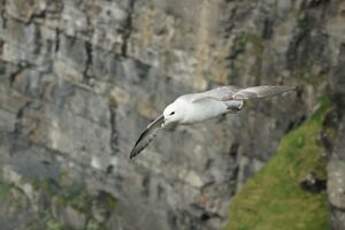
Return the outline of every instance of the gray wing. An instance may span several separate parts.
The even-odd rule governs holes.
[[[205,92],[193,94],[191,97],[192,97],[192,102],[195,102],[206,99],[210,99],[224,101],[232,99],[233,95],[238,91],[241,89],[235,86],[223,86]]]
[[[293,90],[295,90],[295,87],[285,86],[269,86],[265,85],[267,86],[259,86],[251,87],[239,90],[239,91],[232,95],[234,101],[235,100],[243,100],[255,98],[260,98],[273,96],[277,95]]]
[[[205,99],[210,99],[222,101],[235,100],[243,100],[255,98],[261,98],[270,96],[274,96],[285,92],[290,91],[295,89],[295,87],[285,86],[269,86],[258,86],[241,89],[234,86],[226,86],[217,88],[203,93],[199,93],[194,95],[193,96],[192,102],[196,102]]]
[[[149,145],[156,136],[157,134],[157,132],[161,127],[164,121],[164,117],[163,114],[162,114],[149,124],[141,134],[135,144],[130,154],[130,159],[132,159],[139,154]]]

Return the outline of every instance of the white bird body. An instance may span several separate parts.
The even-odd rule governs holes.
[[[132,158],[139,154],[154,138],[158,129],[171,125],[184,125],[198,123],[207,120],[229,113],[236,113],[241,111],[245,100],[273,96],[296,89],[295,87],[281,86],[256,86],[243,89],[233,86],[223,86],[205,92],[183,95],[179,97],[165,108],[162,115],[161,115],[148,125],[146,129],[142,133],[137,141],[130,154],[130,158]]]
[[[186,95],[177,98],[173,103],[174,107],[179,111],[183,111],[182,118],[179,119],[178,123],[184,125],[196,123],[208,120],[219,116],[233,111],[237,108],[240,110],[242,105],[243,105],[243,101],[238,101],[234,100],[228,101],[217,101],[207,98],[196,103],[193,102],[193,98],[194,94]]]

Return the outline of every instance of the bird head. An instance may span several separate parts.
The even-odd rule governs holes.
[[[183,116],[183,110],[181,105],[177,100],[166,107],[163,112],[164,120],[164,126],[174,123],[177,123],[182,120]]]

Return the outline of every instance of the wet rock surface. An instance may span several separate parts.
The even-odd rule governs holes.
[[[231,198],[241,187],[244,181],[262,167],[274,153],[282,136],[297,126],[313,112],[320,96],[331,95],[340,115],[344,104],[343,70],[345,53],[345,27],[343,22],[345,7],[343,1],[270,1],[226,1],[218,0],[158,1],[114,0],[110,1],[20,0],[0,1],[0,165],[5,197],[10,197],[11,204],[0,204],[0,213],[8,213],[0,221],[2,227],[21,229],[31,225],[33,229],[54,229],[65,226],[77,229],[219,229],[227,220],[228,205]],[[203,90],[225,83],[246,86],[261,84],[283,84],[299,86],[297,92],[263,101],[248,102],[246,110],[237,115],[231,115],[199,125],[178,128],[175,132],[164,132],[143,154],[133,161],[128,161],[128,153],[139,133],[169,103],[178,95]],[[344,194],[340,192],[344,184],[338,181],[342,174],[344,123],[340,118],[336,131],[338,139],[333,143],[330,155],[328,189],[335,229],[342,229],[345,223],[342,202]],[[9,207],[14,207],[11,212],[5,210]]]

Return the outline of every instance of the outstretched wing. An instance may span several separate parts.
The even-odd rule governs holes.
[[[265,85],[267,86],[258,86],[246,88],[247,89],[242,89],[237,92],[233,95],[233,100],[243,100],[255,98],[260,98],[273,96],[281,94],[288,91],[295,90],[295,87],[285,86],[269,86]]]
[[[143,150],[150,144],[157,134],[157,132],[163,123],[164,122],[164,118],[163,114],[162,114],[149,124],[141,134],[135,144],[130,154],[130,159],[132,159],[136,156],[141,153],[142,149]]]
[[[195,102],[206,99],[210,99],[222,101],[235,100],[243,100],[256,98],[260,98],[278,95],[288,91],[294,90],[296,87],[284,86],[270,86],[264,85],[266,86],[258,86],[241,89],[234,86],[225,86],[210,90],[203,93],[199,93],[192,95],[192,102]]]
[[[241,89],[235,86],[222,86],[205,92],[193,94],[191,96],[191,102],[195,102],[206,99],[210,99],[222,101],[226,101],[232,99],[233,95],[238,91]]]

